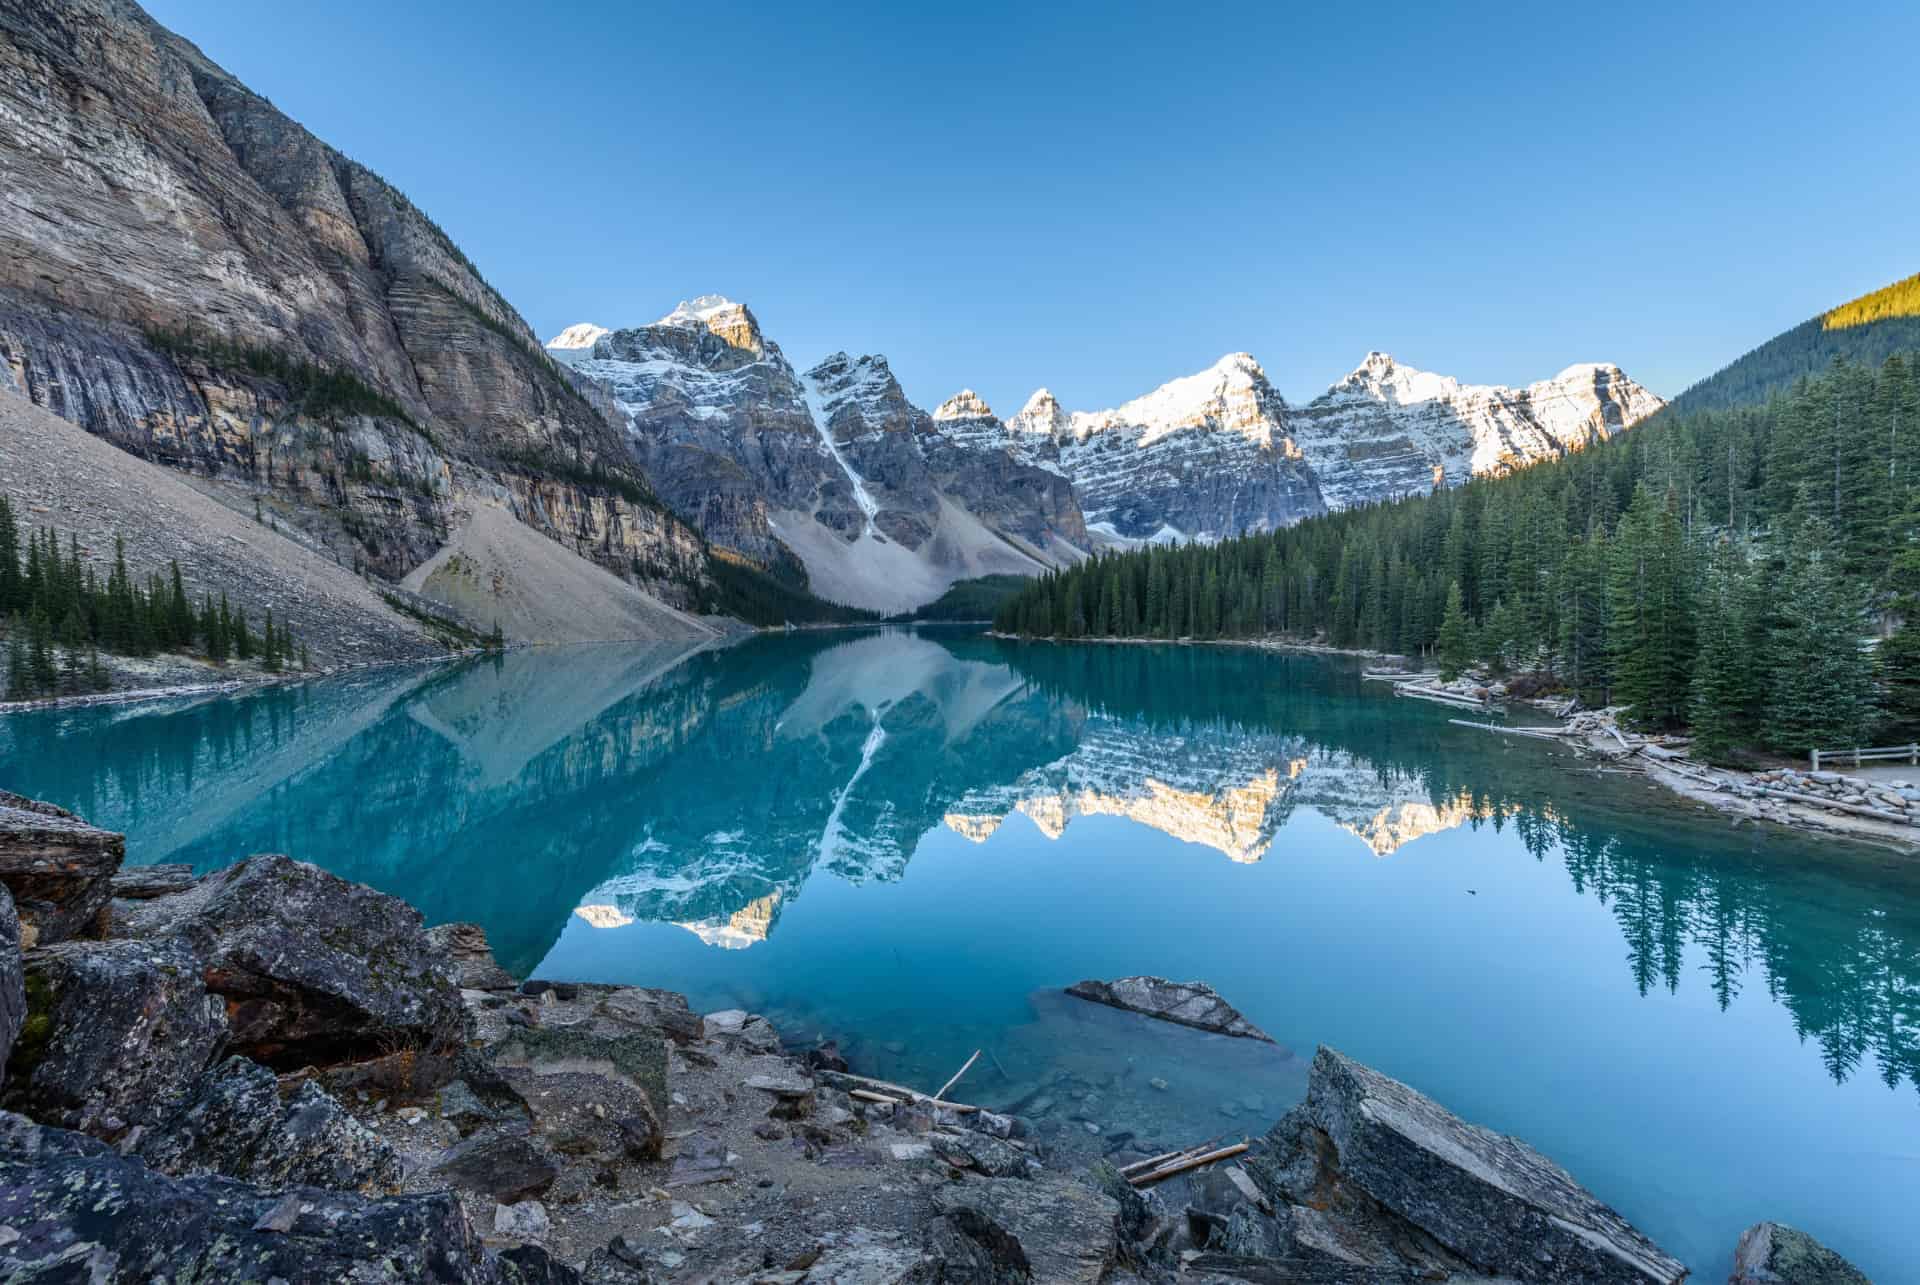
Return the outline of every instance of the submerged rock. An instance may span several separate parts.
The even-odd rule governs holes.
[[[113,1140],[133,1125],[158,1123],[189,1093],[194,1081],[219,1052],[228,1030],[222,1001],[206,992],[197,958],[182,942],[70,942],[28,952],[25,964],[28,1015],[12,1053],[3,1102],[40,1120]]]
[[[401,1175],[400,1161],[393,1151],[314,1082],[306,1082],[283,1104],[273,1073],[242,1057],[232,1057],[201,1075],[190,1098],[172,1116],[141,1137],[135,1151],[153,1167],[173,1176],[220,1174],[249,1181],[266,1191],[305,1185],[380,1195],[397,1189]]]
[[[305,1186],[277,1194],[222,1176],[173,1178],[79,1133],[46,1127],[7,1112],[0,1115],[0,1223],[15,1233],[0,1245],[0,1275],[10,1279],[80,1280],[289,1281],[395,1280],[483,1285],[572,1284],[581,1278],[534,1246],[501,1256],[486,1252],[452,1192],[375,1199]]]
[[[286,1068],[337,1061],[402,1045],[417,1048],[458,1046],[466,1023],[457,989],[437,965],[439,956],[416,911],[402,901],[281,855],[256,855],[202,880],[191,891],[136,904],[127,916],[127,932],[139,938],[174,938],[190,945],[200,959],[208,988],[226,999],[234,1050],[273,1067]]]
[[[65,809],[0,790],[0,881],[11,893],[20,924],[22,946],[50,945],[77,937],[101,935],[105,910],[112,896],[112,881],[124,858],[125,836],[94,827]]]
[[[1413,1269],[1445,1274],[1498,1276],[1545,1285],[1614,1281],[1627,1285],[1675,1285],[1688,1270],[1585,1190],[1563,1169],[1518,1140],[1465,1122],[1407,1086],[1323,1046],[1314,1059],[1306,1101],[1283,1118],[1267,1136],[1269,1153],[1246,1166],[1277,1208],[1290,1253],[1398,1271]]]
[[[1743,1231],[1737,1246],[1728,1285],[1871,1285],[1870,1280],[1850,1263],[1806,1233],[1782,1224],[1764,1221]]]
[[[1068,995],[1209,1032],[1275,1043],[1270,1036],[1252,1024],[1205,982],[1175,982],[1155,976],[1142,975],[1119,978],[1111,982],[1085,980],[1065,988]]]

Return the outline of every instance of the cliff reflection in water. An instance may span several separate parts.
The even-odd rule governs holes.
[[[1538,753],[1448,726],[1445,711],[1382,699],[1339,663],[1226,649],[1019,645],[953,632],[887,632],[755,640],[727,649],[608,647],[522,652],[443,671],[398,670],[221,700],[37,714],[0,720],[0,785],[54,800],[127,833],[137,859],[218,867],[249,851],[286,851],[409,898],[433,921],[478,920],[510,970],[530,971],[574,917],[601,929],[643,921],[678,924],[718,949],[764,942],[821,871],[849,884],[901,880],[923,838],[942,827],[981,844],[1015,823],[1060,839],[1083,817],[1119,817],[1193,845],[1192,860],[1287,861],[1291,822],[1315,814],[1352,834],[1355,858],[1386,858],[1421,836],[1465,826],[1511,829],[1535,858],[1562,861],[1577,891],[1605,901],[1620,924],[1630,978],[1642,993],[1685,984],[1691,947],[1723,1008],[1753,984],[1778,997],[1839,1079],[1870,1062],[1887,1083],[1920,1082],[1920,937],[1911,882],[1885,897],[1886,868],[1863,875],[1818,844],[1751,838],[1675,812],[1657,820],[1617,782],[1563,772]]]

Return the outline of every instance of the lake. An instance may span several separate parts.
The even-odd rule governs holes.
[[[700,1007],[764,1011],[795,1042],[836,1038],[857,1069],[933,1090],[978,1047],[986,1051],[953,1097],[1029,1112],[1070,1152],[1258,1133],[1302,1093],[1312,1048],[1325,1042],[1419,1088],[1466,1118],[1526,1138],[1710,1281],[1724,1277],[1740,1229],[1765,1217],[1802,1226],[1885,1284],[1920,1277],[1920,860],[1728,821],[1551,746],[1450,726],[1451,712],[1360,681],[1357,662],[1219,647],[1022,645],[952,628],[763,637],[713,650],[602,646],[526,651],[434,669],[394,669],[235,696],[0,717],[0,784],[127,832],[130,861],[222,866],[249,852],[283,851],[409,899],[432,921],[476,920],[514,973],[672,987]],[[1209,981],[1284,1048],[1189,1033],[1061,996],[1073,980],[1144,972]]]

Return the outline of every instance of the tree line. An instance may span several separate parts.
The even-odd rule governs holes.
[[[1669,412],[1595,447],[1497,479],[1319,517],[1276,532],[1105,556],[1038,578],[996,613],[997,629],[1037,637],[1215,639],[1281,635],[1430,658],[1450,677],[1474,665],[1571,692],[1590,705],[1624,704],[1643,726],[1692,730],[1705,753],[1723,759],[1754,748],[1796,753],[1857,744],[1872,736],[1920,739],[1920,384],[1907,359],[1895,354],[1876,369],[1839,361],[1759,405],[1681,415]]]
[[[257,628],[249,622],[244,607],[233,610],[226,595],[203,594],[197,607],[188,597],[177,560],[171,561],[168,574],[151,574],[141,584],[127,568],[123,541],[116,535],[113,559],[103,578],[70,534],[65,550],[53,529],[22,531],[7,498],[0,494],[0,618],[7,626],[5,692],[9,700],[104,691],[111,683],[100,653],[140,657],[166,652],[198,652],[214,664],[256,660],[266,672],[309,668],[308,652],[284,618],[276,622],[270,608]]]

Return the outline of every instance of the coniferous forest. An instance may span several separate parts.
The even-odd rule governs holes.
[[[6,624],[4,694],[8,700],[106,691],[110,680],[101,653],[138,657],[195,650],[212,663],[256,660],[266,672],[308,668],[307,648],[295,638],[287,620],[275,621],[271,609],[257,626],[248,622],[244,607],[233,611],[226,595],[203,594],[198,605],[189,598],[176,560],[166,575],[150,574],[143,585],[130,574],[119,539],[104,578],[71,537],[64,548],[53,530],[22,532],[6,496],[0,496],[0,621]]]
[[[1104,556],[1039,579],[1000,608],[999,630],[1055,638],[1229,639],[1276,635],[1430,658],[1449,677],[1475,664],[1569,691],[1589,705],[1623,704],[1643,727],[1692,730],[1699,750],[1721,760],[1753,748],[1789,753],[1920,736],[1920,389],[1911,358],[1894,355],[1875,368],[1841,362],[1754,407],[1662,415],[1599,446],[1509,476],[1310,520],[1273,533]]]

